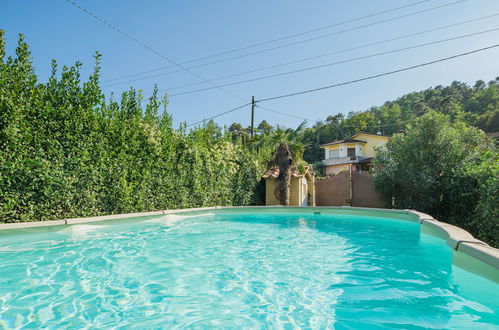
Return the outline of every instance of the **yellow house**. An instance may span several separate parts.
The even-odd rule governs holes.
[[[305,173],[300,173],[296,167],[292,165],[291,170],[290,195],[290,206],[315,206],[315,174],[310,166],[305,166]],[[265,195],[266,205],[281,205],[275,194],[275,183],[279,173],[279,168],[271,168],[264,174],[262,176],[266,181],[266,197]]]
[[[372,158],[375,156],[377,148],[382,148],[389,141],[390,137],[377,134],[363,133],[361,132],[343,140],[332,141],[332,142],[321,145],[321,146],[325,151],[325,158],[323,162],[326,168],[326,175],[334,175],[351,168],[358,171],[366,171],[372,169]]]

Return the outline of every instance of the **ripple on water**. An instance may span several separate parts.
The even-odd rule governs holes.
[[[209,214],[202,216],[170,216],[112,224],[76,225],[55,233],[38,232],[21,237],[1,236],[0,244],[0,328],[116,328],[133,326],[137,328],[300,328],[309,329],[332,328],[342,329],[363,328],[444,328],[461,326],[479,328],[497,324],[498,301],[485,296],[481,299],[467,295],[458,283],[451,262],[450,250],[441,242],[432,238],[421,240],[417,224],[389,219],[378,219],[339,215],[305,216],[289,214],[254,214],[220,215]],[[488,287],[497,288],[481,278],[467,274],[467,279]],[[377,221],[384,231],[372,224]]]

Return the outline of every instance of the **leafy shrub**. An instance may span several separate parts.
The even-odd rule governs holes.
[[[374,161],[380,170],[375,178],[375,187],[389,200],[393,200],[397,208],[415,209],[429,214],[436,218],[459,226],[468,230],[477,237],[498,246],[498,229],[499,221],[497,216],[498,194],[498,161],[497,151],[485,133],[462,122],[452,122],[448,116],[431,112],[421,117],[403,133],[394,135],[384,151],[379,152]]]
[[[100,54],[95,55],[96,65],[88,81],[82,82],[80,76],[81,63],[63,68],[59,75],[56,62],[52,62],[52,74],[46,83],[39,83],[30,59],[28,47],[21,35],[14,59],[5,57],[3,33],[0,37],[0,221],[7,222],[45,220],[96,215],[218,205],[247,205],[261,203],[262,184],[260,178],[270,154],[263,148],[253,151],[212,123],[187,131],[184,126],[179,129],[172,128],[172,118],[166,111],[168,102],[166,98],[160,99],[156,90],[144,105],[141,93],[133,88],[121,95],[120,101],[106,100],[99,86]]]

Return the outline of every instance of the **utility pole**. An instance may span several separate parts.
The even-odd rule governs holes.
[[[251,113],[251,136],[252,140],[254,136],[254,114],[255,104],[255,100],[254,96],[252,96],[252,100]]]

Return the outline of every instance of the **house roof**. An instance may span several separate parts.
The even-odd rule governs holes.
[[[366,158],[361,159],[355,163],[359,164],[364,164],[371,163],[373,158],[374,157],[368,157]]]
[[[352,138],[356,136],[361,134],[365,135],[369,135],[373,136],[382,137],[391,138],[391,136],[379,134],[364,132],[360,131],[362,132],[358,132],[351,136],[350,138]]]
[[[348,138],[347,139],[332,141],[332,142],[320,145],[320,147],[328,146],[333,145],[345,143],[366,143],[365,141]]]
[[[315,174],[312,169],[311,166],[305,166],[305,174],[301,174],[296,166],[291,166],[291,177],[300,177],[305,175],[306,176],[314,176]],[[262,176],[262,178],[266,179],[268,178],[275,179],[278,177],[279,173],[279,169],[275,167],[268,169]]]
[[[366,143],[366,141],[359,140],[353,138],[357,136],[362,134],[365,135],[369,135],[373,136],[390,138],[390,136],[376,134],[363,132],[359,132],[345,139],[341,140],[336,140],[329,143],[323,144],[319,146],[322,147],[328,146],[345,143]]]

